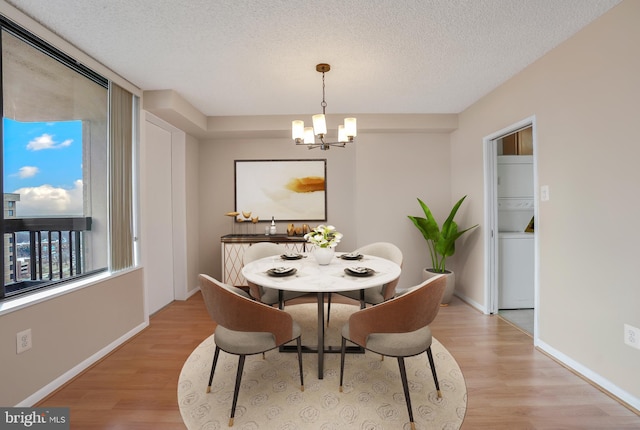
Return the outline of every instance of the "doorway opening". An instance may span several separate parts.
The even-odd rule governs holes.
[[[535,222],[537,212],[536,185],[536,160],[535,117],[531,117],[484,138],[485,162],[485,211],[487,254],[486,265],[485,295],[487,306],[487,313],[499,315],[524,331],[534,336],[537,324],[536,304],[537,300],[537,246]]]

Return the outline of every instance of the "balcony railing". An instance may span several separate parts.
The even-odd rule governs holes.
[[[3,220],[3,229],[5,241],[2,251],[3,255],[5,277],[4,284],[4,295],[8,296],[24,290],[37,288],[54,281],[58,281],[82,275],[84,271],[84,253],[83,238],[84,232],[91,230],[91,217],[63,217],[59,218],[8,218]],[[28,263],[23,266],[22,261]]]

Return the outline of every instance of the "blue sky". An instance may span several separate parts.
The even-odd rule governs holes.
[[[20,122],[3,118],[4,142],[4,193],[18,193],[22,196],[17,204],[17,216],[37,216],[82,215],[82,121],[46,122]]]

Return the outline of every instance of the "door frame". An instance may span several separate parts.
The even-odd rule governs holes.
[[[495,132],[483,138],[484,174],[484,225],[488,227],[484,229],[485,257],[485,286],[484,290],[485,306],[485,314],[496,314],[498,310],[498,213],[497,186],[497,139],[527,127],[532,126],[534,202],[534,217],[536,225],[536,232],[534,238],[534,343],[537,338],[538,326],[539,282],[539,242],[538,227],[539,221],[538,206],[538,193],[537,128],[535,114]]]

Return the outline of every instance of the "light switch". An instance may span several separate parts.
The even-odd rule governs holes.
[[[550,198],[549,190],[549,186],[547,185],[542,185],[540,191],[540,197],[541,201],[548,201]]]

